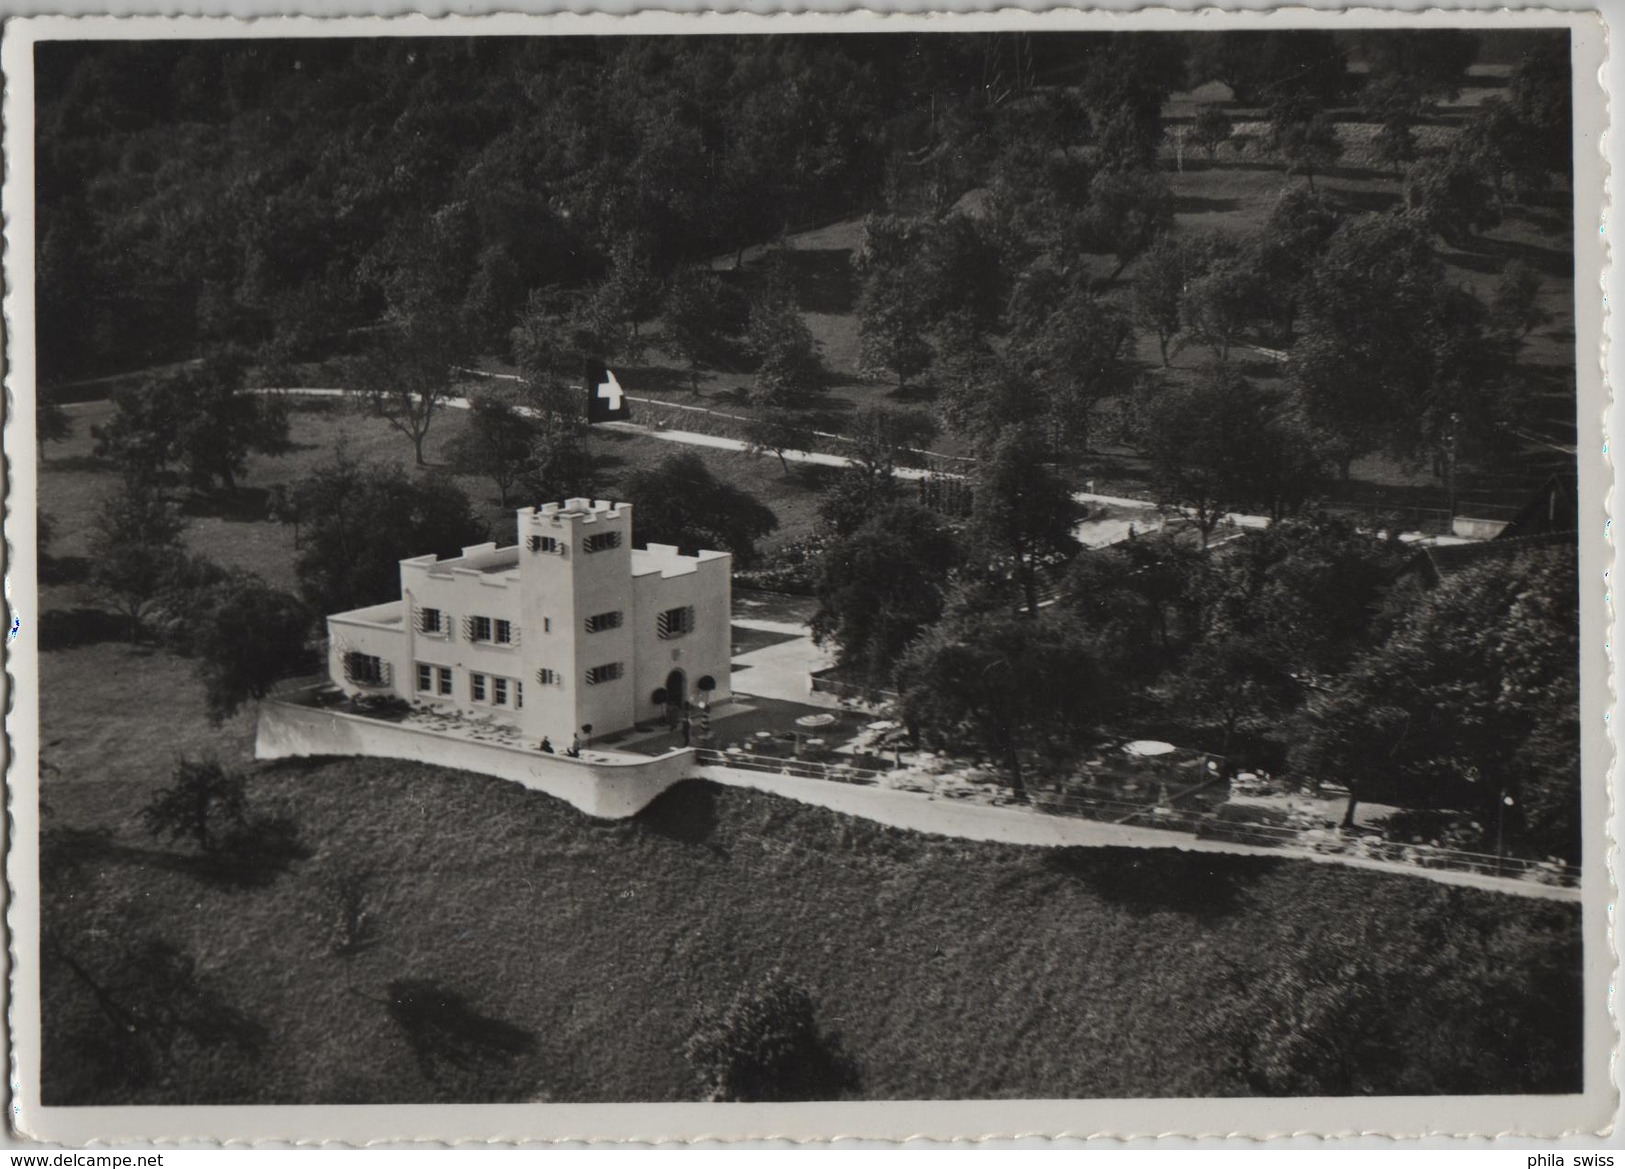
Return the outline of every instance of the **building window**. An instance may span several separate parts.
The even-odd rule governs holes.
[[[470,691],[472,700],[482,702],[486,700],[486,676],[479,673],[470,673]]]
[[[657,618],[657,634],[662,639],[670,639],[680,637],[692,632],[694,628],[694,610],[692,606],[685,606],[663,611]]]
[[[492,619],[484,616],[475,616],[470,619],[469,640],[474,641],[492,641]]]
[[[622,611],[611,611],[590,616],[585,621],[586,633],[595,633],[622,627]]]
[[[616,662],[589,668],[586,673],[586,681],[588,685],[595,685],[610,682],[622,678],[624,673],[623,664]]]
[[[542,667],[537,670],[536,676],[539,683],[543,685],[557,685],[562,683],[562,676],[556,671],[546,667]]]
[[[437,634],[442,633],[444,628],[442,611],[437,608],[422,608],[419,612],[419,631],[426,634]]]
[[[515,694],[514,705],[517,710],[523,708],[523,681],[516,680],[514,684],[515,690]]]
[[[537,553],[556,553],[560,551],[560,546],[556,537],[533,535],[529,537],[529,546],[531,551]]]
[[[591,553],[618,548],[621,544],[621,534],[618,530],[588,535],[583,542],[583,547],[586,552]]]
[[[501,644],[513,644],[516,640],[513,635],[513,627],[510,621],[498,619],[494,623],[494,642]]]
[[[358,652],[347,652],[343,657],[344,673],[347,680],[353,683],[367,685],[388,685],[388,668],[379,657]]]
[[[550,617],[544,617],[543,623],[544,629],[544,633],[551,633],[551,621]]]
[[[416,670],[417,691],[427,693],[431,691],[433,680],[431,667],[427,664],[417,663]]]
[[[508,696],[508,679],[495,676],[492,680],[492,700],[495,705],[506,705]]]
[[[451,696],[453,692],[452,669],[444,667],[437,667],[438,679],[438,693],[443,696]]]

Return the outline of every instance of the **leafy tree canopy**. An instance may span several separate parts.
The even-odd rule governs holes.
[[[725,1009],[702,1013],[685,1047],[685,1055],[698,1080],[705,1100],[735,1102],[768,1102],[836,1099],[858,1088],[856,1064],[843,1052],[839,1039],[821,1027],[812,995],[777,968],[752,985],[743,986]]]
[[[921,630],[941,617],[950,574],[962,557],[955,539],[933,513],[915,504],[893,504],[880,511],[824,553],[818,587],[819,609],[812,623],[818,641],[832,641],[840,648],[841,662],[877,684],[888,685],[900,654]]]
[[[1330,691],[1311,700],[1297,729],[1292,763],[1301,774],[1347,785],[1357,797],[1386,799],[1422,807],[1451,807],[1478,812],[1488,847],[1500,831],[1541,853],[1579,860],[1578,600],[1573,549],[1537,549],[1465,570],[1416,600],[1383,644],[1358,660]]]
[[[747,566],[756,556],[757,542],[778,528],[778,519],[770,509],[745,491],[716,479],[698,453],[685,452],[668,456],[653,467],[640,468],[627,477],[622,486],[622,496],[635,506],[636,535],[639,542],[676,545],[688,554],[707,548],[732,553],[739,563]]]
[[[455,485],[436,476],[414,478],[399,470],[358,464],[341,452],[333,461],[293,486],[286,521],[299,523],[301,551],[295,566],[304,598],[317,613],[331,613],[379,603],[399,595],[399,560],[422,555],[452,556],[485,538],[484,526],[473,515],[468,499]]]

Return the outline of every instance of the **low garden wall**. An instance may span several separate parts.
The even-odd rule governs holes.
[[[659,757],[611,759],[589,752],[594,758],[574,759],[501,744],[475,742],[404,724],[269,699],[261,703],[256,735],[255,756],[260,759],[329,755],[365,755],[416,761],[508,779],[565,801],[590,816],[612,820],[633,816],[671,785],[696,773],[693,751],[679,748]]]

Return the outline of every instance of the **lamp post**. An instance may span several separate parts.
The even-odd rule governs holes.
[[[1515,805],[1514,797],[1504,791],[1498,804],[1497,829],[1497,876],[1504,876],[1504,822],[1506,810]]]
[[[1454,535],[1454,520],[1456,516],[1456,471],[1457,449],[1457,428],[1461,417],[1459,413],[1451,413],[1448,420],[1448,428],[1445,439],[1447,505],[1448,513],[1446,534]]]

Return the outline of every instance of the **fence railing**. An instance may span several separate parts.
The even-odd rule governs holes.
[[[724,766],[759,772],[870,786],[877,784],[883,771],[838,764],[826,764],[802,760],[704,748],[696,751],[696,760],[703,765]]]
[[[839,697],[875,704],[897,700],[900,696],[897,692],[885,689],[847,681],[828,676],[829,671],[815,671],[810,674],[811,687],[814,692],[827,693]]]
[[[1581,871],[1573,865],[1376,839],[1369,836],[1343,836],[1324,830],[1224,819],[1209,813],[1080,794],[1039,791],[1032,794],[1032,808],[1038,812],[1124,826],[1134,825],[1188,833],[1200,839],[1219,840],[1258,847],[1297,849],[1431,869],[1534,880],[1564,887],[1578,887]],[[700,765],[721,766],[762,773],[875,787],[889,771],[712,749],[699,749],[694,756]]]

